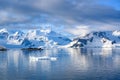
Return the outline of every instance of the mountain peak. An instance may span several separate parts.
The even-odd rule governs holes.
[[[7,29],[3,28],[4,29],[0,29],[0,33],[7,32],[8,32]]]

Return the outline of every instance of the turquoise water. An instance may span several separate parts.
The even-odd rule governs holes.
[[[6,51],[0,51],[0,80],[120,80],[120,49],[102,48],[104,49],[98,48],[79,49],[75,49],[70,48],[66,49],[52,49],[40,51],[25,51],[17,49],[13,49]],[[45,57],[43,56],[48,56],[49,58],[53,57],[57,59],[55,60],[48,59],[40,60],[37,58],[41,57]],[[33,58],[35,59],[32,59]]]

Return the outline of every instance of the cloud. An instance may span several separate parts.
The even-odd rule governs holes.
[[[72,28],[72,27],[65,30],[65,31],[75,35],[76,36],[84,36],[90,32],[92,32],[89,30],[92,30],[88,27],[90,26],[86,26],[82,25],[80,26],[75,26],[75,28]]]
[[[4,24],[9,23],[22,22],[24,22],[30,18],[28,17],[27,17],[18,13],[13,13],[9,11],[1,10],[0,13],[0,23],[6,23]]]
[[[0,0],[0,6],[1,4],[0,10],[0,14],[1,18],[0,22],[1,26],[2,24],[11,23],[11,24],[14,22],[22,23],[26,24],[26,22],[29,23],[33,22],[34,23],[44,23],[59,24],[67,25],[66,28],[73,28],[73,25],[78,25],[80,28],[81,26],[82,25],[88,26],[93,30],[98,30],[99,27],[99,30],[103,30],[107,28],[111,29],[119,29],[120,15],[120,11],[118,10],[114,7],[110,5],[103,4],[100,0],[11,0],[13,1],[7,0]],[[102,2],[105,2],[105,4],[107,0],[106,0]],[[12,15],[14,16],[11,16]],[[76,28],[77,30],[77,27]]]

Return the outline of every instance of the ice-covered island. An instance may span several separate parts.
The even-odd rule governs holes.
[[[96,31],[88,33],[84,36],[80,36],[76,38],[71,40],[69,37],[63,35],[52,30],[33,29],[31,30],[8,30],[4,28],[2,29],[0,29],[0,50],[7,49],[16,48],[32,50],[32,49],[34,50],[38,50],[46,48],[62,47],[63,48],[71,47],[72,48],[89,47],[101,48],[104,47],[104,48],[107,47],[107,48],[120,47],[120,31]]]

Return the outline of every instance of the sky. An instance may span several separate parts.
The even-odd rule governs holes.
[[[120,30],[120,0],[0,0],[0,28],[4,28],[2,27],[14,29],[20,28],[24,29],[23,28],[27,29],[34,28],[37,26],[39,28],[40,25],[47,24],[53,25],[58,28],[59,28],[64,26],[63,30],[70,32],[74,34],[79,34],[79,33],[82,29],[85,33],[86,31],[84,30]],[[77,31],[77,32],[74,31],[78,30]]]

